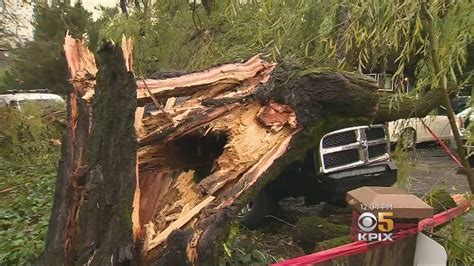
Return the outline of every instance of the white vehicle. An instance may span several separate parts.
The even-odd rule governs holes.
[[[472,108],[468,107],[456,115],[456,120],[458,127],[460,130],[461,138],[466,139],[470,137],[469,127],[474,120],[474,112],[472,112]]]
[[[56,103],[61,104],[65,104],[65,100],[58,95],[50,93],[47,93],[47,90],[30,90],[32,91],[20,92],[12,91],[8,91],[7,90],[8,94],[0,94],[0,107],[8,107],[17,109],[23,111],[25,103],[31,102],[49,105]]]
[[[472,140],[472,135],[471,135],[474,118],[474,113],[472,107],[468,107],[456,115],[456,121],[460,131],[461,136],[463,140],[465,149],[467,154],[467,156],[472,167],[474,164],[474,144]]]
[[[453,135],[446,112],[444,107],[441,106],[428,115],[422,118],[400,119],[389,123],[389,132],[391,143],[402,141],[404,142],[400,142],[404,147],[413,148],[416,144],[426,142],[435,141],[435,138],[425,126],[423,122],[442,140],[452,140]]]

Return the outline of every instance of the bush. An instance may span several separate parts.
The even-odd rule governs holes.
[[[0,263],[7,265],[16,265],[28,263],[35,259],[43,249],[45,234],[46,234],[52,203],[56,173],[56,165],[53,163],[40,166],[28,167],[18,167],[14,165],[1,165],[0,171]]]
[[[31,263],[42,251],[53,199],[56,176],[57,163],[60,155],[60,149],[58,145],[53,145],[50,140],[59,139],[64,126],[58,124],[56,119],[52,121],[42,110],[46,110],[36,105],[26,105],[23,113],[13,109],[0,108],[0,168],[0,264],[14,265]]]
[[[23,162],[28,161],[29,164],[39,163],[49,161],[51,156],[55,154],[54,151],[58,150],[58,147],[50,144],[55,140],[59,140],[64,126],[57,117],[55,111],[59,109],[62,113],[65,106],[59,106],[53,105],[45,109],[41,106],[36,104],[31,103],[23,105],[23,112],[10,108],[0,108],[0,123],[2,126],[0,129],[0,159],[12,162]]]

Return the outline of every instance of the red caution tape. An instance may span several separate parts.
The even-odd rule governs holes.
[[[278,263],[272,265],[276,266],[303,265],[309,265],[319,263],[341,257],[354,255],[364,253],[370,250],[393,243],[397,241],[416,234],[421,231],[429,229],[444,224],[469,210],[472,204],[470,201],[466,201],[456,207],[437,214],[432,217],[421,220],[415,227],[398,231],[393,234],[393,241],[375,241],[371,242],[359,241],[340,246],[319,252],[295,258]]]

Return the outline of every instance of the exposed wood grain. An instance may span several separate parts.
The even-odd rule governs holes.
[[[93,55],[87,48],[84,41],[73,39],[68,33],[65,38],[64,51],[69,70],[72,88],[67,97],[67,127],[61,150],[62,158],[59,166],[52,212],[46,239],[46,247],[42,257],[45,264],[56,265],[71,263],[73,259],[74,248],[72,244],[77,237],[77,223],[78,211],[83,199],[84,183],[84,177],[86,170],[86,149],[89,141],[91,114],[91,104],[83,99],[86,95],[94,91],[96,82],[95,77],[98,70],[95,64],[95,59]]]
[[[152,249],[166,240],[166,239],[172,231],[178,229],[187,223],[205,207],[216,198],[213,196],[209,196],[193,208],[185,213],[175,221],[168,226],[165,230],[160,233],[148,243],[144,245],[144,250],[148,251]]]
[[[269,68],[274,66],[262,59],[257,55],[243,63],[236,63],[223,65],[199,72],[183,75],[178,77],[160,80],[155,80],[147,79],[142,81],[138,80],[137,84],[139,89],[137,95],[139,102],[141,103],[150,101],[150,97],[146,92],[146,86],[156,98],[182,96],[191,95],[197,92],[212,88],[219,84],[224,84],[224,88],[219,90],[230,89],[248,79]]]

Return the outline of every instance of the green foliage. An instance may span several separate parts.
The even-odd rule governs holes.
[[[33,165],[29,166],[13,164],[2,161],[0,165],[0,261],[5,265],[21,265],[32,262],[42,251],[52,205],[56,175],[56,164],[50,160],[41,165]]]
[[[157,2],[154,8],[146,13],[140,12],[134,12],[128,17],[117,15],[101,20],[104,26],[101,31],[101,38],[111,38],[118,42],[123,34],[134,37],[134,48],[139,73],[146,74],[162,69],[196,69],[219,63],[247,58],[261,52],[273,60],[289,58],[299,61],[303,61],[309,65],[333,65],[325,54],[324,47],[319,45],[318,35],[331,33],[334,27],[333,22],[337,6],[325,1],[311,1],[307,0],[289,1],[250,1],[246,4],[241,4],[237,1],[226,0],[215,3],[211,15],[207,15],[204,9],[199,6],[194,13],[189,6],[162,0]]]
[[[246,238],[245,234],[250,234],[247,229],[243,227],[237,223],[232,223],[229,235],[226,241],[223,243],[224,255],[221,259],[219,265],[266,265],[282,261],[283,259],[272,255],[263,250],[259,249],[254,243],[254,241],[250,241]],[[251,232],[252,235],[257,235],[255,232]]]
[[[463,217],[458,217],[447,224],[437,228],[440,231],[429,232],[435,240],[444,246],[448,255],[448,265],[473,265],[474,261],[474,256],[472,252],[474,249],[474,245],[472,242],[472,232],[470,232],[472,225],[472,221],[467,220],[468,216],[472,216],[473,213],[471,209],[470,212]],[[422,199],[434,208],[434,214],[439,213],[458,206],[446,189],[440,188],[435,188],[422,198]],[[469,200],[469,195],[466,196]]]
[[[428,203],[429,205],[433,207],[435,215],[436,214],[445,211],[448,209],[456,207],[457,205],[456,203],[450,195],[449,192],[442,188],[436,188],[428,193],[424,198],[424,201]]]
[[[46,121],[39,111],[37,106],[26,105],[24,113],[4,108],[0,109],[0,160],[0,263],[7,265],[15,265],[31,263],[33,259],[37,257],[43,248],[44,239],[49,219],[55,185],[57,162],[60,156],[59,147],[49,143],[49,139],[56,139],[60,137],[61,131],[61,126],[57,126]]]
[[[3,86],[0,90],[11,89],[42,89],[46,88],[58,93],[62,94],[66,93],[69,87],[67,69],[65,59],[62,55],[62,46],[65,34],[68,29],[73,36],[81,37],[85,33],[89,26],[90,22],[90,15],[79,3],[72,7],[63,3],[48,7],[39,4],[35,5],[34,12],[35,28],[33,40],[26,43],[24,46],[14,50],[11,54],[12,62],[5,76]]]
[[[0,108],[0,123],[2,126],[0,129],[0,161],[14,161],[27,160],[32,163],[35,163],[49,160],[50,154],[53,154],[58,148],[50,144],[51,140],[60,139],[62,131],[64,126],[55,120],[52,124],[47,122],[52,118],[50,114],[47,114],[41,111],[38,105],[32,103],[30,104],[25,104],[22,113],[15,109],[5,108]],[[52,108],[60,108],[60,106]]]
[[[261,52],[271,60],[290,60],[298,62],[308,67],[336,67],[351,70],[368,71],[372,69],[383,72],[389,70],[395,73],[396,78],[402,78],[406,75],[416,75],[416,86],[420,91],[430,86],[436,86],[438,78],[431,68],[428,42],[419,1],[354,0],[326,1],[319,0],[271,1],[248,1],[226,0],[212,3],[211,13],[200,5],[195,8],[188,4],[164,0],[160,0],[144,11],[134,11],[128,17],[109,11],[99,22],[100,33],[97,40],[111,38],[118,42],[123,35],[134,37],[136,70],[139,75],[149,74],[158,70],[183,69],[193,70],[224,62],[244,59]],[[461,82],[458,77],[465,69],[467,54],[467,48],[473,37],[474,19],[470,12],[474,7],[472,2],[467,0],[455,1],[436,0],[430,2],[431,13],[439,15],[435,18],[440,32],[440,54],[444,70],[449,73],[453,82]]]
[[[450,222],[435,233],[436,232],[424,232],[443,246],[447,253],[448,261],[448,265],[474,265],[474,255],[472,251],[474,250],[474,245],[472,241],[472,221],[469,221],[467,217],[458,217]],[[465,216],[472,216],[472,210]]]
[[[35,10],[36,23],[35,40],[16,53],[17,61],[9,76],[9,85],[24,88],[45,87],[51,88],[64,87],[66,74],[63,59],[59,55],[63,36],[66,29],[70,29],[78,37],[86,32],[93,50],[97,49],[101,39],[110,39],[119,42],[123,35],[130,36],[134,39],[135,70],[138,75],[146,75],[159,70],[187,69],[193,70],[224,62],[244,59],[261,52],[271,60],[290,59],[310,67],[329,66],[361,71],[376,68],[383,71],[389,68],[399,76],[403,76],[406,71],[417,72],[417,88],[424,88],[437,83],[427,59],[427,40],[418,2],[414,1],[354,0],[326,1],[321,0],[241,1],[234,0],[212,1],[211,6],[190,5],[185,2],[158,0],[155,4],[141,10],[130,10],[130,16],[124,16],[115,8],[102,8],[103,15],[97,22],[90,22],[89,15],[81,6],[70,7],[63,5]],[[441,32],[440,53],[445,66],[455,80],[466,61],[466,47],[472,39],[474,24],[473,18],[469,14],[473,4],[466,0],[450,3],[438,0],[430,3],[433,14],[442,14],[437,22]],[[39,64],[31,64],[31,55],[43,54]],[[40,79],[34,74],[25,73],[42,73]],[[38,80],[27,76],[31,74]],[[47,74],[43,72],[50,69]]]
[[[472,251],[474,250],[474,245],[472,241],[472,225],[470,230],[471,222],[466,221],[465,217],[461,217],[454,220],[445,227],[435,234],[433,234],[435,239],[442,244],[445,248],[447,252],[448,256],[448,265],[474,265],[474,255]],[[472,209],[470,214],[472,216]]]

